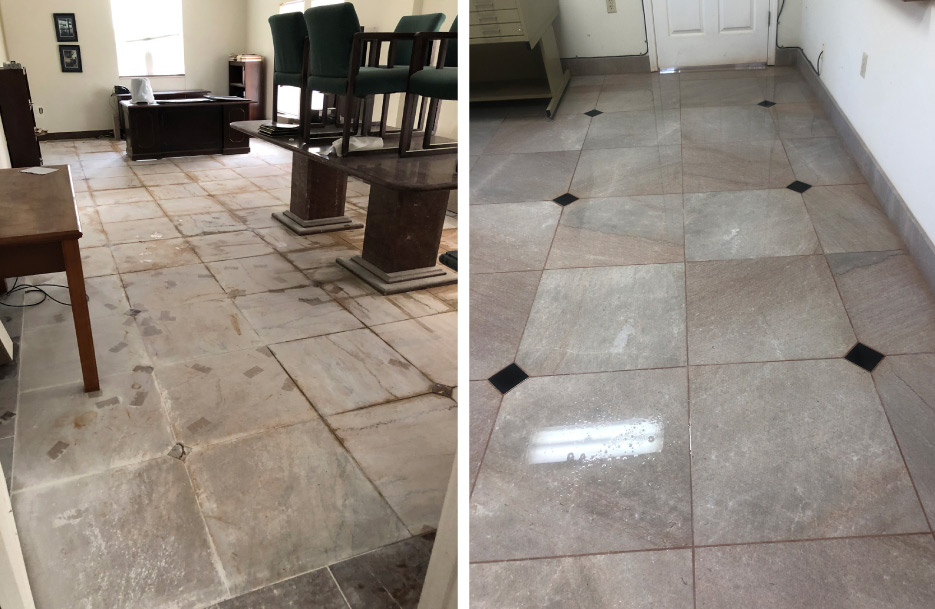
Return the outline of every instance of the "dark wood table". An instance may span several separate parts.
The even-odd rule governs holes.
[[[189,90],[176,90],[154,91],[153,94],[155,100],[195,98],[199,98],[210,94],[210,91],[202,89],[193,89]],[[117,102],[114,117],[114,135],[115,139],[122,139],[124,136],[125,122],[119,101],[131,100],[131,93],[126,93],[120,94],[116,93],[112,95],[117,99]]]
[[[157,159],[167,157],[218,154],[249,154],[249,137],[230,128],[231,122],[244,120],[248,117],[251,100],[219,100],[197,101],[181,99],[173,101],[165,100],[150,104],[135,104],[128,101],[120,101],[121,111],[124,115],[127,138],[127,154],[133,160]]]
[[[65,271],[67,278],[85,390],[90,392],[99,390],[99,382],[81,260],[78,242],[82,234],[68,165],[54,165],[46,167],[57,169],[54,173],[43,175],[23,174],[20,169],[0,169],[0,279]]]
[[[269,121],[246,121],[231,124],[233,129],[293,152],[292,186],[290,210],[272,215],[298,234],[360,228],[344,215],[347,177],[354,176],[369,184],[370,192],[362,254],[351,258],[340,258],[336,261],[383,294],[390,294],[455,283],[458,275],[436,263],[450,192],[457,189],[457,154],[445,154],[400,158],[395,149],[383,153],[336,156],[329,144],[304,144],[295,138],[276,138],[259,134],[258,127]],[[396,146],[395,135],[385,139],[386,147]]]

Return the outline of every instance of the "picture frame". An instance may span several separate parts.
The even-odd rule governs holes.
[[[75,13],[53,13],[53,19],[57,42],[77,42],[78,38]]]
[[[67,73],[79,73],[83,71],[82,67],[82,63],[79,45],[59,45],[59,55],[61,67],[61,71]]]

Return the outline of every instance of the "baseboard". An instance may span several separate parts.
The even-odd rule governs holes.
[[[113,130],[96,130],[92,131],[66,132],[60,132],[46,133],[38,136],[38,141],[61,140],[86,139],[95,139],[104,137],[113,138]]]
[[[608,57],[588,57],[566,58],[561,59],[563,68],[571,71],[572,76],[600,75],[634,73],[650,73],[649,56],[640,56],[620,57],[610,56]]]
[[[797,59],[799,53],[798,49],[792,48],[776,48],[775,66],[792,66],[796,65]]]
[[[816,93],[823,108],[830,119],[844,146],[856,163],[889,219],[893,224],[932,291],[935,292],[935,245],[919,224],[914,215],[850,121],[843,112],[820,78],[815,74],[801,50],[796,50],[796,66],[806,81]]]

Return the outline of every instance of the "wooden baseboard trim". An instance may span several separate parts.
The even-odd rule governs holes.
[[[48,133],[38,136],[38,141],[65,140],[82,139],[113,138],[113,130],[95,130],[91,131],[65,132],[54,132]]]

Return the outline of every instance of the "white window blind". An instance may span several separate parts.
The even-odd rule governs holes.
[[[111,0],[112,13],[118,62],[118,72],[121,77],[180,75],[185,73],[182,10],[181,0]]]
[[[304,12],[304,0],[295,0],[290,2],[285,2],[280,5],[280,14],[295,12]]]

